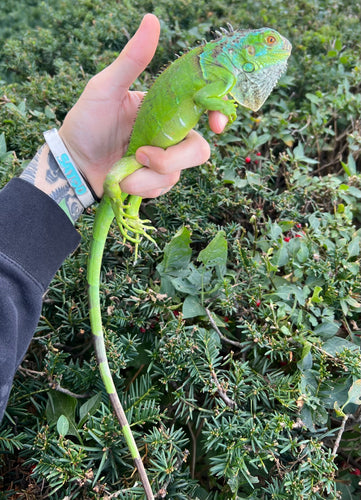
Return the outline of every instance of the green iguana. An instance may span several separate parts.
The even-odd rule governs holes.
[[[107,359],[103,335],[99,293],[101,264],[104,247],[109,229],[114,217],[124,239],[135,245],[136,256],[141,237],[147,237],[153,241],[147,231],[152,228],[147,225],[150,221],[141,221],[138,215],[141,198],[123,193],[119,186],[120,181],[143,166],[135,160],[135,151],[144,144],[166,148],[182,141],[199,120],[204,111],[217,110],[227,116],[230,124],[236,119],[236,102],[256,112],[260,108],[285,70],[291,51],[291,43],[273,29],[265,28],[253,30],[233,30],[229,24],[227,29],[216,33],[218,38],[195,48],[177,59],[157,78],[145,96],[137,116],[126,155],[112,167],[104,182],[104,194],[96,213],[93,229],[93,238],[88,265],[89,312],[97,359],[102,379],[124,434],[126,441],[139,472],[148,499],[154,498],[143,464],[113,382]],[[233,99],[225,99],[228,93]]]

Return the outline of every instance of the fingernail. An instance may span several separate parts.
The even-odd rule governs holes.
[[[150,163],[148,156],[142,152],[137,152],[136,157],[137,161],[143,165],[144,166],[149,167]]]

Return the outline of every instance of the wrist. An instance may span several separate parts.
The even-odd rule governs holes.
[[[99,202],[103,194],[103,186],[106,174],[95,158],[88,157],[82,149],[89,149],[84,147],[90,140],[87,136],[75,129],[68,130],[66,118],[58,132],[67,150],[70,154],[74,162],[82,176],[85,180],[95,200]],[[82,148],[78,147],[82,144]],[[111,163],[115,163],[116,159]],[[102,163],[102,158],[99,163]]]
[[[79,170],[62,138],[56,129],[54,128],[43,133],[48,146],[60,169],[63,174],[84,208],[85,209],[96,201],[97,197],[92,188],[84,176]]]
[[[59,167],[47,144],[44,144],[38,151],[35,156],[26,167],[20,176],[23,179],[29,182],[52,198],[65,212],[73,223],[79,218],[84,209],[78,198]]]

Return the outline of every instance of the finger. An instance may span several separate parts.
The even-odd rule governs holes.
[[[146,14],[143,19],[138,29],[132,38],[128,42],[115,61],[106,68],[100,73],[96,77],[98,81],[104,79],[108,84],[118,88],[128,88],[139,75],[144,70],[151,60],[156,50],[158,42],[160,30],[160,26],[159,21],[155,15],[151,14]]]
[[[212,131],[218,134],[222,132],[223,132],[224,129],[228,122],[228,117],[223,114],[217,111],[210,111],[208,115],[209,120],[209,124]]]
[[[208,143],[200,134],[193,130],[191,130],[187,137],[181,142],[164,150],[158,147],[144,146],[138,149],[136,153],[136,159],[141,163],[149,167],[153,170],[161,174],[165,174],[175,172],[203,164],[210,158],[210,147]]]
[[[180,175],[179,171],[163,175],[156,172],[148,168],[142,168],[125,178],[120,184],[122,191],[130,194],[134,194],[146,198],[153,198],[168,191],[178,182]]]
[[[143,198],[149,198],[147,199],[153,198],[151,199],[156,198],[170,191],[174,186],[174,184],[164,188],[154,188],[153,190],[145,191],[143,192],[142,197]]]

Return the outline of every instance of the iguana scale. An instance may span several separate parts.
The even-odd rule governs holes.
[[[217,32],[218,38],[195,48],[177,59],[163,72],[158,76],[145,96],[135,121],[127,152],[124,157],[115,164],[107,175],[104,185],[104,194],[96,213],[93,228],[93,237],[88,265],[87,277],[89,288],[89,314],[98,364],[103,382],[123,431],[129,449],[137,467],[148,499],[154,498],[143,464],[113,382],[107,359],[104,342],[99,293],[101,265],[104,247],[108,232],[114,217],[124,239],[135,245],[135,256],[142,236],[152,239],[147,232],[150,228],[147,221],[141,221],[138,214],[141,198],[123,193],[119,186],[120,181],[143,166],[135,160],[135,152],[141,146],[150,145],[166,148],[182,141],[196,124],[203,113],[208,110],[216,110],[227,116],[230,123],[236,119],[236,102],[256,112],[265,101],[285,69],[291,50],[291,43],[271,28],[234,31],[229,24],[228,29]],[[229,93],[233,99],[224,99]]]

